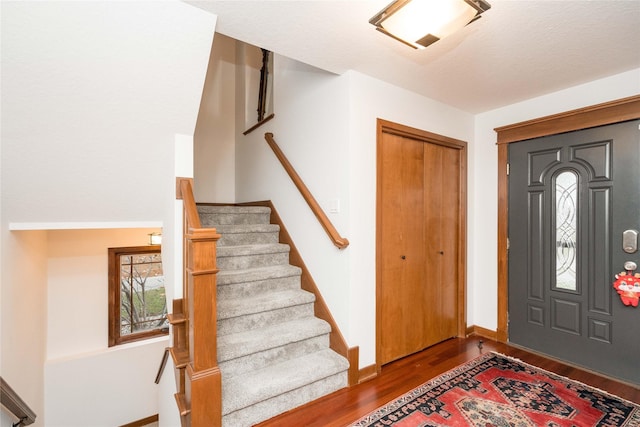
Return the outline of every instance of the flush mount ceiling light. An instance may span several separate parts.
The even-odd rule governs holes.
[[[479,18],[480,14],[491,8],[490,4],[483,0],[395,0],[370,20],[371,24],[375,25],[377,30],[414,48],[424,48],[446,36],[451,34],[470,23]]]

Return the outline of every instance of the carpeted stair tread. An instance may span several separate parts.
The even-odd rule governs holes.
[[[279,232],[280,228],[277,224],[230,224],[226,225],[220,225],[215,227],[217,232],[222,235],[223,234],[231,234],[254,233],[266,233]]]
[[[282,308],[296,306],[315,302],[315,295],[301,289],[293,289],[241,298],[230,298],[220,302],[217,308],[218,320],[226,319],[258,313],[276,310]]]
[[[222,362],[277,347],[280,347],[290,343],[302,341],[310,338],[329,333],[331,329],[328,323],[320,319],[313,317],[310,317],[281,323],[267,327],[221,336],[218,339],[218,362]]]
[[[275,347],[229,360],[220,362],[219,367],[222,374],[223,378],[231,378],[254,370],[261,369],[270,365],[299,357],[330,348],[330,344],[329,333],[308,338],[301,341],[287,343],[278,347]]]
[[[347,370],[349,365],[347,360],[330,349],[321,351],[283,362],[228,379],[223,379],[223,415],[234,412],[275,396],[300,388],[312,383]]]
[[[290,249],[289,245],[278,243],[273,243],[271,244],[256,244],[250,245],[228,246],[221,246],[217,248],[217,258],[236,256],[258,255],[284,253],[288,253]]]
[[[270,221],[270,208],[258,206],[198,206],[198,211],[201,222],[204,227],[213,227],[217,228],[225,225],[240,224],[268,224]]]
[[[272,279],[278,279],[293,276],[297,276],[301,275],[301,268],[291,265],[276,265],[272,266],[268,266],[255,268],[232,270],[222,270],[217,273],[217,282],[218,286],[224,286],[236,283],[244,283]]]
[[[199,213],[213,213],[230,214],[263,213],[270,214],[271,210],[268,206],[241,206],[219,205],[202,205],[200,204],[196,206]]]
[[[268,244],[257,244],[226,246],[224,245],[217,247],[217,265],[220,270],[229,270],[253,268],[275,265],[284,265],[289,264],[289,259],[290,249],[289,245],[277,243],[272,243]]]
[[[218,274],[218,282],[217,291],[218,303],[222,304],[225,299],[232,298],[244,298],[263,293],[281,291],[289,289],[299,289],[301,281],[301,269],[289,264],[278,264],[278,265],[232,270],[221,270]]]
[[[279,239],[279,233],[280,227],[276,224],[235,224],[233,225],[224,225],[216,226],[216,230],[221,236],[217,244],[219,246],[230,246],[256,244],[269,244],[278,243]]]
[[[251,427],[273,417],[313,401],[343,388],[347,387],[347,370],[315,382],[268,399],[262,401],[250,406],[223,416],[222,423],[222,427]]]

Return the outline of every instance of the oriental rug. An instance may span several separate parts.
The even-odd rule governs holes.
[[[628,401],[586,385],[527,364],[521,361],[496,353],[488,353],[439,376],[360,419],[351,427],[419,427],[461,426],[560,427],[615,426],[640,427],[640,405]]]

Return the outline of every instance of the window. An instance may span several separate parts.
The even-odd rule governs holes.
[[[159,245],[149,245],[149,246],[109,248],[109,346],[115,345],[156,336],[168,334],[167,308],[165,295],[164,278],[162,268],[161,250]]]

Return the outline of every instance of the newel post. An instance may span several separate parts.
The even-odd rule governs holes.
[[[190,359],[187,368],[187,397],[191,411],[191,427],[220,426],[222,418],[221,403],[221,376],[217,363],[217,348],[216,275],[218,271],[216,267],[216,243],[220,236],[215,229],[197,228],[190,228],[185,235],[186,251],[187,255],[186,262],[188,302]]]

